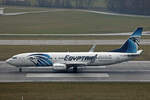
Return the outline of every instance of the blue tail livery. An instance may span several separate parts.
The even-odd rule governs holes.
[[[142,35],[143,28],[137,28],[137,29],[129,38],[121,47],[121,48],[110,51],[112,52],[116,52],[129,53],[136,53],[138,50],[140,39]]]

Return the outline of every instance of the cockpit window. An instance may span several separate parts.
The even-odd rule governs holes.
[[[12,59],[17,59],[17,57],[12,57]]]

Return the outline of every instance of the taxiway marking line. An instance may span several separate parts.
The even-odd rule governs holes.
[[[27,79],[28,78],[33,78],[31,77],[35,78],[37,77],[41,78],[39,77],[45,78],[43,77],[48,78],[46,77],[54,78],[52,77],[57,78],[64,78],[62,77],[67,78],[94,78],[105,77],[109,77],[109,74],[105,73],[48,73],[50,74],[44,73],[30,73],[26,74]]]

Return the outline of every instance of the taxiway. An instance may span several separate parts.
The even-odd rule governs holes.
[[[24,68],[22,73],[18,72],[18,69],[15,67],[9,65],[4,62],[0,62],[0,82],[150,82],[150,61],[129,61],[131,62],[126,62],[109,66],[97,66],[99,67],[94,66],[82,68],[79,69],[78,73],[73,73],[57,72],[53,72],[51,68],[28,68]]]
[[[118,45],[122,44],[127,40],[58,40],[60,41],[56,40],[0,40],[0,45],[94,45],[92,44],[101,45]],[[141,40],[140,44],[145,45],[150,45],[150,40],[146,39],[142,40]]]

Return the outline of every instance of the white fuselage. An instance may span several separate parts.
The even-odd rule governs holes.
[[[96,66],[109,65],[118,63],[130,60],[137,56],[139,56],[135,53],[125,53],[107,52],[58,52],[60,53],[54,52],[42,52],[38,53],[25,53],[14,56],[6,61],[8,62],[8,63],[15,66],[19,67],[32,66],[53,66],[55,64],[75,65],[84,65],[89,66],[94,65]]]

